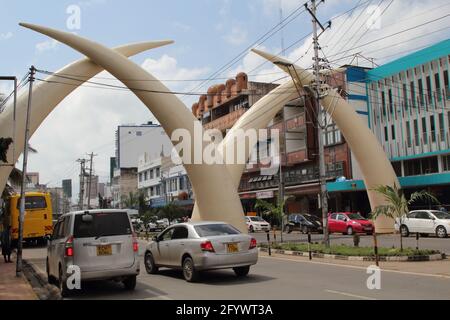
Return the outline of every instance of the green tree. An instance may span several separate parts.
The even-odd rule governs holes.
[[[173,203],[170,203],[159,209],[160,217],[161,218],[167,218],[169,221],[170,224],[173,220],[181,218],[187,215],[187,211],[182,208],[178,206]]]
[[[409,211],[409,206],[417,201],[422,200],[438,204],[439,202],[434,195],[424,190],[412,194],[409,199],[406,198],[402,190],[398,186],[394,184],[394,186],[379,186],[374,189],[372,189],[385,198],[386,204],[376,207],[371,214],[371,218],[375,221],[378,217],[383,216],[394,219],[398,222],[399,226],[402,226],[404,217]],[[402,252],[403,250],[403,235],[400,230],[400,246]]]
[[[123,206],[129,209],[134,209],[138,208],[139,204],[139,198],[138,193],[130,192],[129,193],[127,196],[122,196],[122,197],[121,201]]]

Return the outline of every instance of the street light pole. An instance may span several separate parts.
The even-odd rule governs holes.
[[[19,218],[18,237],[17,259],[16,264],[16,276],[19,277],[22,275],[23,265],[22,257],[23,241],[23,230],[25,211],[25,192],[27,177],[27,167],[29,146],[28,142],[30,133],[29,131],[29,127],[31,115],[32,93],[33,87],[34,77],[36,70],[34,66],[31,66],[30,70],[29,83],[29,92],[26,119],[25,129],[24,148],[23,158],[22,179],[21,187],[20,208]]]

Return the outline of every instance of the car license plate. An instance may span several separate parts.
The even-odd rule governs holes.
[[[111,256],[112,254],[112,246],[110,245],[103,245],[101,246],[97,246],[97,256]]]
[[[229,243],[231,244],[227,244],[227,249],[228,253],[238,253],[239,251],[238,244],[236,243]]]

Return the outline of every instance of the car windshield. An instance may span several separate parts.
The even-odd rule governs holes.
[[[251,222],[252,221],[259,222],[265,221],[260,217],[250,217]]]
[[[233,235],[240,234],[240,233],[237,229],[232,226],[228,224],[212,224],[210,225],[199,225],[194,227],[195,230],[200,237],[222,236],[225,235]]]
[[[439,211],[432,211],[432,213],[437,219],[441,219],[450,220],[450,214],[445,212]]]
[[[129,221],[128,214],[125,212],[115,212],[113,213],[99,213],[91,214],[93,218],[92,221],[83,221],[83,215],[76,215],[75,219],[74,232],[74,238],[89,238],[109,236],[128,235],[132,235],[132,230]]]
[[[352,220],[368,220],[366,219],[359,214],[357,213],[349,213],[351,214],[347,214],[348,218]]]

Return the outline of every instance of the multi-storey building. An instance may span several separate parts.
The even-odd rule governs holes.
[[[316,118],[317,112],[308,94],[302,92],[301,96],[287,104],[269,125],[267,129],[278,129],[280,134],[281,169],[275,175],[267,175],[260,170],[266,166],[257,161],[259,156],[256,150],[252,154],[251,159],[242,178],[239,190],[245,213],[255,212],[255,204],[257,199],[263,199],[274,202],[278,196],[280,181],[280,174],[284,174],[285,188],[285,194],[291,196],[287,204],[287,212],[318,212],[318,195],[320,191],[318,179],[319,175],[317,151],[317,125]],[[263,96],[273,89],[278,85],[249,82],[245,73],[239,73],[235,80],[228,80],[225,85],[218,85],[211,87],[208,91],[208,95],[200,97],[199,101],[192,108],[193,112],[203,123],[205,129],[218,129],[222,131],[231,128],[244,113]],[[326,157],[328,177],[331,182],[342,176],[352,178],[351,153],[339,130],[330,120],[324,136],[326,147]],[[340,75],[335,75],[330,80],[334,86],[344,87],[344,77]],[[270,139],[266,143],[269,149],[274,141]]]
[[[129,194],[137,192],[138,188],[138,159],[144,152],[153,157],[155,157],[162,153],[166,155],[170,154],[172,146],[173,145],[161,126],[150,122],[147,124],[138,126],[134,125],[127,125],[119,126],[116,132],[116,151],[115,162],[111,186],[112,202],[112,207],[121,207],[122,199],[129,196]]]
[[[449,132],[450,118],[449,58],[450,54],[450,40],[446,40],[371,70],[367,70],[357,86],[366,92],[367,123],[377,137],[391,161],[400,181],[401,186],[409,193],[418,190],[427,189],[435,194],[443,205],[448,207],[450,203],[450,136]],[[365,186],[360,177],[354,176],[355,180],[329,184],[329,188],[332,192],[344,194],[348,193],[359,194],[358,198],[363,197]],[[418,207],[426,205],[418,203]]]

